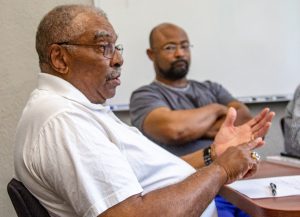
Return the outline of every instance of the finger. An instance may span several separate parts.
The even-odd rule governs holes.
[[[257,158],[253,158],[252,153],[252,151],[249,151],[247,154],[248,162],[249,162],[248,166],[248,170],[246,174],[242,177],[245,178],[249,177],[255,174],[258,168],[259,160]]]
[[[254,159],[249,159],[248,166],[248,167],[244,172],[243,174],[242,172],[238,178],[239,179],[246,178],[252,176],[257,172],[257,167],[258,169],[257,165],[258,163],[254,161],[252,160]]]
[[[265,143],[265,141],[261,138],[263,137],[258,137],[258,138],[252,141],[248,144],[249,149],[252,150],[256,149],[257,148],[262,147]]]
[[[265,142],[260,136],[261,140],[260,143],[259,141],[256,147],[257,148],[258,148],[262,147],[265,143]]]
[[[273,112],[269,112],[268,117],[269,119],[266,121],[271,122],[272,122],[273,119],[276,114],[274,113],[276,112],[271,111]]]
[[[266,124],[266,123],[271,121],[273,117],[274,112],[273,114],[273,112],[269,112],[265,114],[258,119],[256,119],[256,121],[252,126],[251,124],[252,131],[256,131]]]
[[[233,126],[237,116],[237,114],[236,110],[232,107],[231,106],[228,110],[226,117],[223,123],[224,126],[228,126],[229,127]]]
[[[270,110],[269,108],[264,108],[261,112],[248,122],[248,123],[251,127],[253,126],[260,121],[267,115]]]
[[[255,137],[253,138],[261,137],[265,136],[270,128],[271,127],[271,123],[269,122],[267,123],[259,129],[258,129],[254,132],[252,132],[252,135]]]
[[[258,163],[253,163],[251,166],[251,167],[244,176],[243,178],[251,177],[252,176],[257,172],[258,168]]]
[[[251,141],[248,143],[247,143],[240,145],[247,150],[250,151],[256,148],[261,147],[264,143],[263,139],[260,137],[256,138],[256,139]]]
[[[253,127],[251,130],[253,135],[255,135],[255,137],[262,136],[264,136],[268,131],[271,125],[271,122],[273,118],[275,115],[275,113],[274,112],[270,112],[264,119],[259,122],[254,126]]]
[[[273,118],[275,115],[275,113],[273,112],[269,112],[266,116],[254,125],[252,126],[254,127],[252,127],[254,131],[257,129],[262,128],[260,127],[264,126],[264,124],[269,123],[271,123]]]

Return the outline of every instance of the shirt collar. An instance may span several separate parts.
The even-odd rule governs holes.
[[[46,73],[39,73],[38,76],[38,89],[52,92],[65,98],[83,105],[94,110],[110,110],[109,106],[105,104],[97,104],[91,103],[85,95],[79,90],[70,83],[67,81],[59,77]]]
[[[171,86],[159,81],[158,81],[156,78],[153,82],[159,85],[175,91],[184,92],[185,92],[190,88],[190,84],[189,80],[186,87],[182,87],[178,88],[180,87],[175,87]]]

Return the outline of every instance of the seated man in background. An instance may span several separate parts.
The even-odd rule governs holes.
[[[150,47],[147,51],[147,55],[153,63],[156,76],[153,82],[134,91],[131,96],[130,105],[130,115],[132,124],[142,131],[146,136],[155,141],[174,154],[181,156],[206,147],[211,144],[214,137],[220,128],[229,107],[234,107],[237,111],[237,118],[234,125],[239,125],[244,123],[251,119],[251,115],[247,107],[242,103],[237,100],[224,88],[220,84],[208,81],[202,82],[187,79],[191,59],[190,44],[187,34],[182,28],[170,23],[163,23],[153,28],[149,36]]]
[[[299,85],[296,90],[292,99],[287,106],[285,113],[284,120],[284,136],[285,150],[289,155],[299,157],[300,159],[300,85]]]
[[[170,23],[163,23],[153,28],[149,36],[150,47],[147,51],[147,55],[153,63],[156,75],[155,79],[151,84],[141,87],[133,92],[130,101],[130,115],[132,124],[142,131],[145,135],[162,146],[167,150],[178,156],[182,156],[191,153],[200,149],[207,148],[204,152],[208,152],[211,144],[223,121],[229,107],[234,107],[237,111],[236,126],[245,123],[251,119],[251,115],[247,107],[242,103],[237,100],[224,88],[220,84],[208,81],[202,82],[187,79],[191,59],[190,46],[191,46],[186,32],[180,27]],[[216,199],[218,210],[221,214],[223,208],[225,213],[231,208],[235,214],[237,212],[234,207],[226,203],[222,198],[218,197]]]
[[[253,174],[257,169],[259,163],[252,150],[264,144],[261,138],[269,129],[274,113],[266,109],[245,124],[237,127],[233,125],[236,118],[236,110],[230,108],[224,122],[212,145],[212,151],[205,156],[210,165],[196,171],[189,163],[199,168],[203,165],[204,158],[202,152],[192,153],[183,160],[166,151],[145,137],[136,129],[121,122],[105,104],[106,100],[114,96],[116,89],[120,82],[121,67],[123,63],[121,46],[116,44],[117,36],[104,12],[91,6],[77,5],[63,5],[52,9],[40,22],[36,35],[36,48],[39,58],[41,72],[38,76],[38,86],[32,93],[19,122],[17,130],[14,158],[16,178],[21,181],[48,211],[51,216],[70,217],[82,216],[87,217],[151,217],[155,216],[172,217],[180,217],[217,216],[213,199],[223,185]]]

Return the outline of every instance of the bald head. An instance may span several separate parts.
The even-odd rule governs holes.
[[[156,47],[156,42],[159,41],[160,38],[169,38],[174,35],[173,34],[174,32],[185,35],[186,38],[189,38],[188,37],[185,31],[180,27],[174,24],[170,23],[163,23],[156,26],[152,29],[150,33],[149,40],[150,48],[152,48]]]

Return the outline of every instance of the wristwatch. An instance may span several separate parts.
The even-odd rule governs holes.
[[[203,152],[203,154],[204,162],[206,166],[210,165],[213,161],[212,158],[212,149],[210,145],[209,147],[205,148]]]

